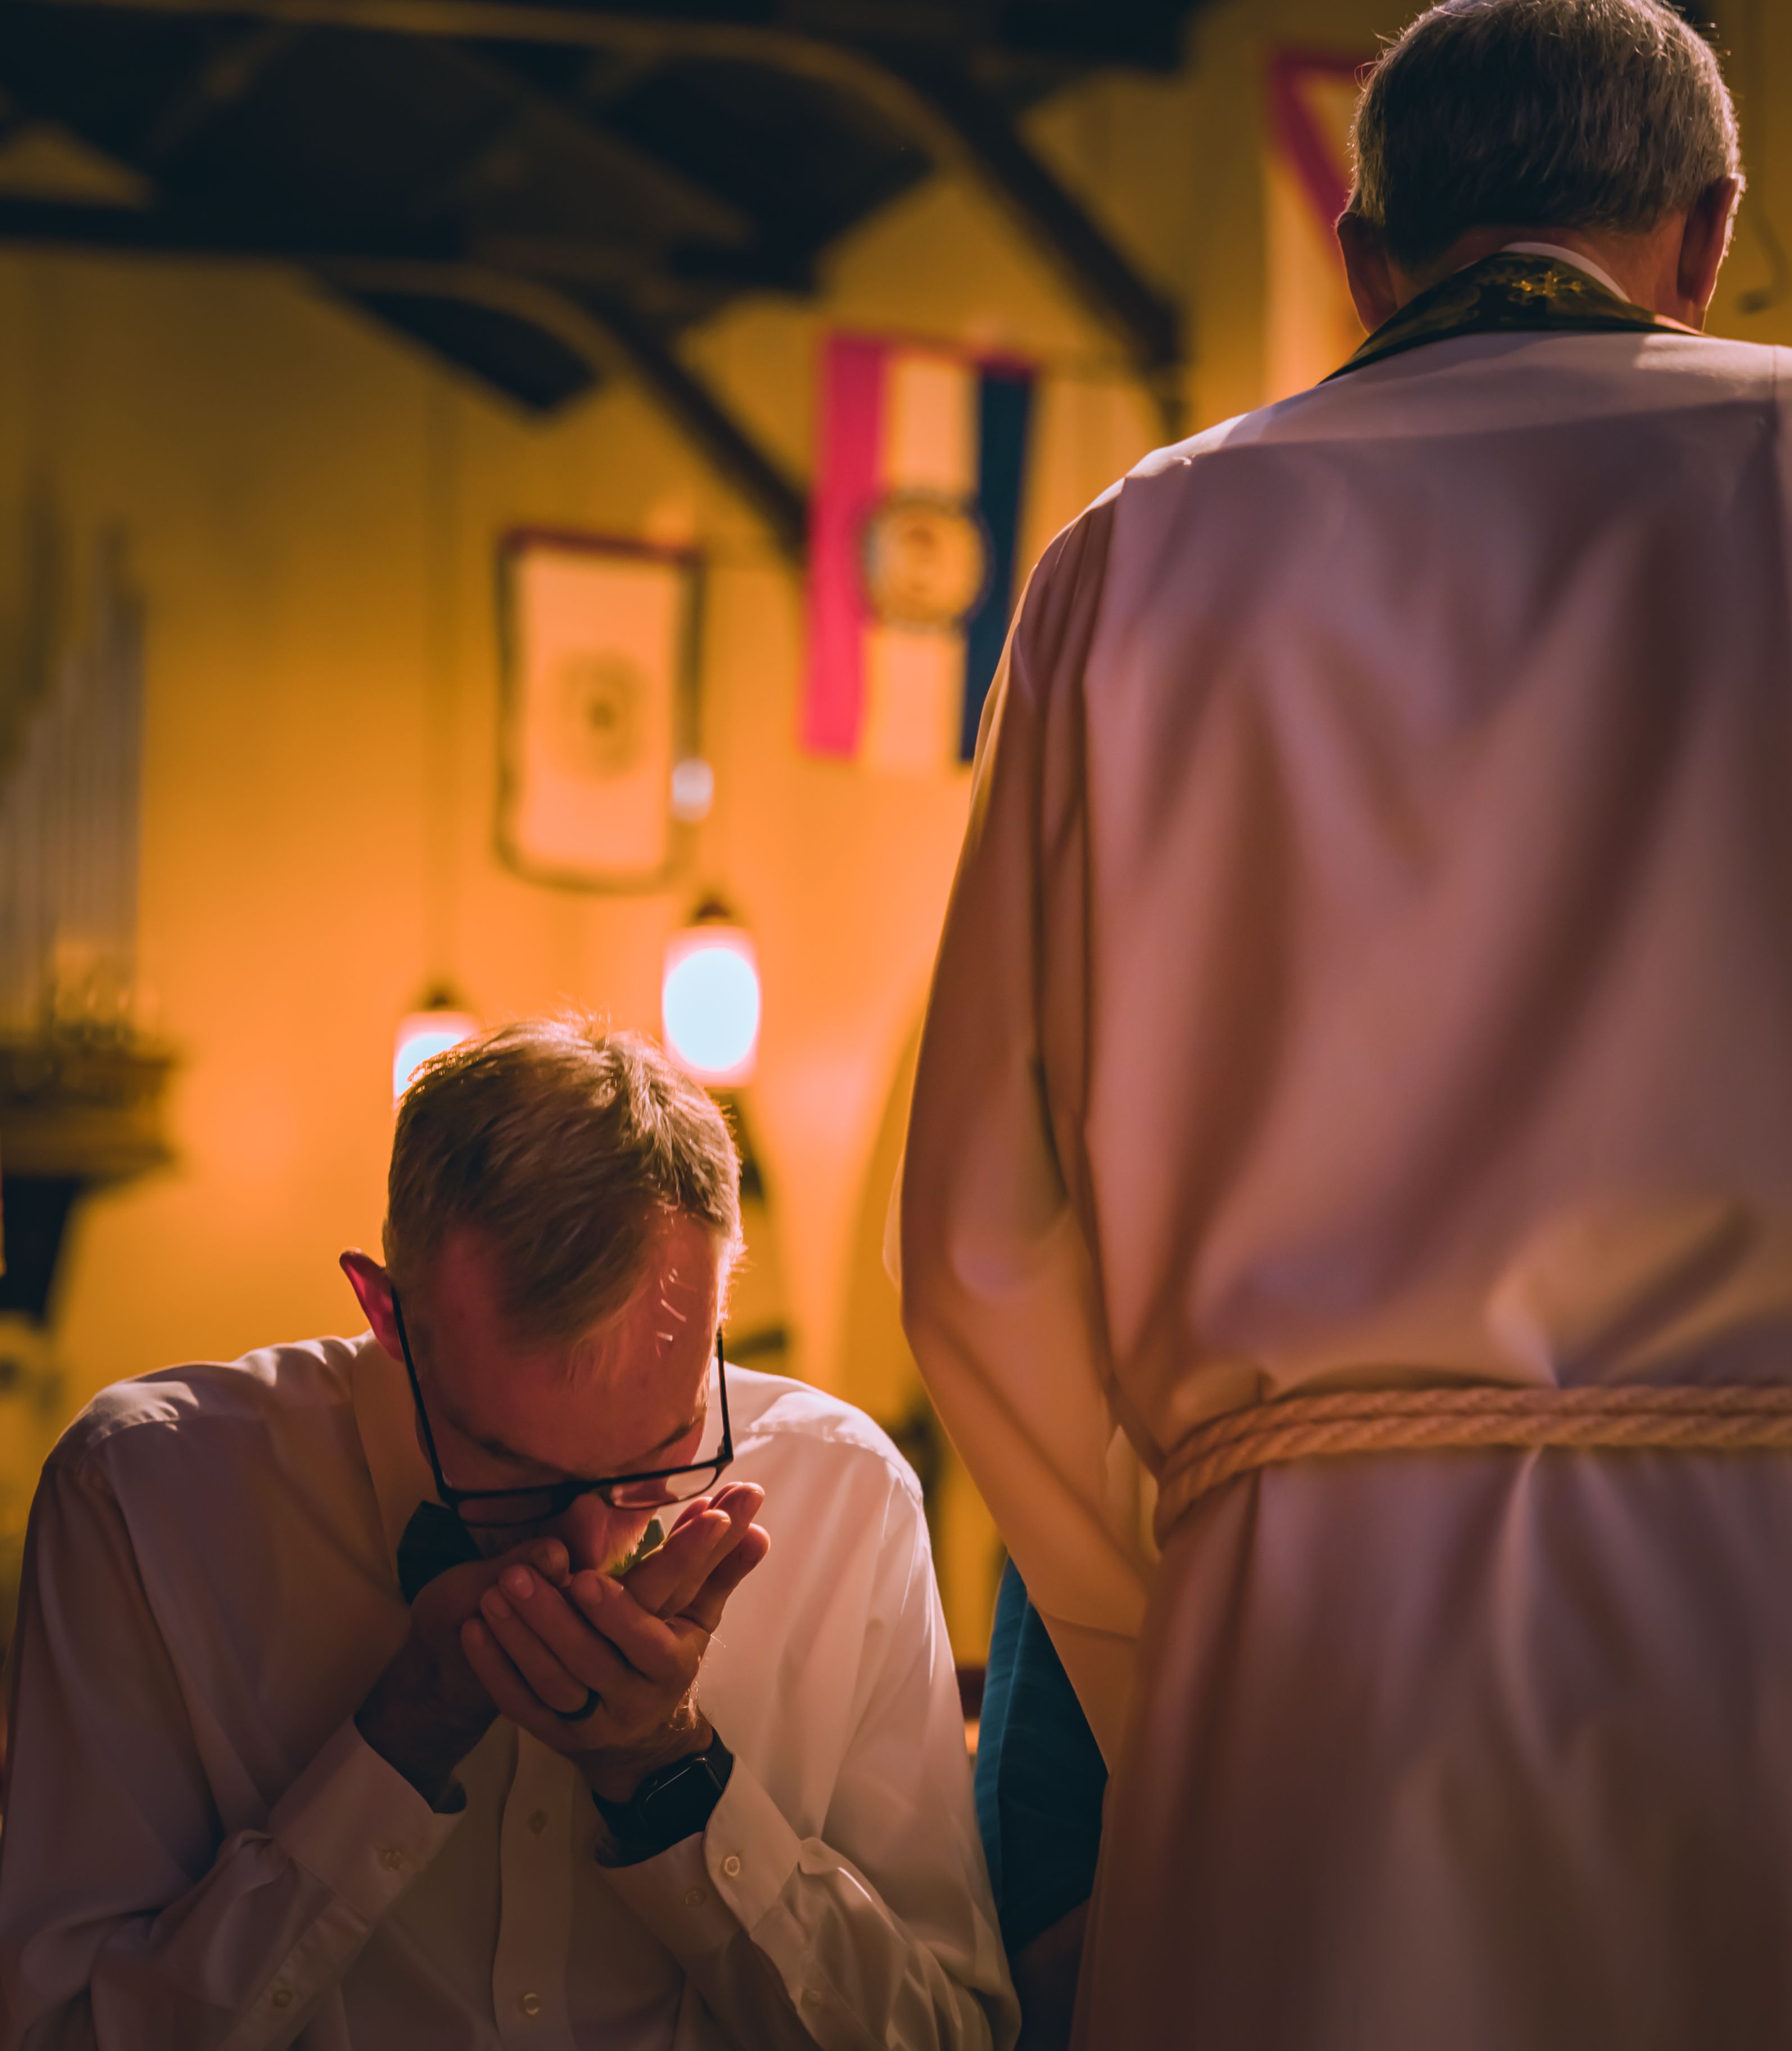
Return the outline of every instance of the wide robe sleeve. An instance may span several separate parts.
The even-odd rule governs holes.
[[[1090,1048],[1083,733],[1085,669],[1100,606],[1113,515],[1112,497],[1098,503],[1052,544],[1029,584],[985,711],[966,839],[949,904],[921,1043],[900,1196],[900,1263],[906,1330],[944,1422],[993,1513],[1111,1764],[1120,1745],[1152,1557],[1141,1529],[1139,1466],[1115,1415],[1093,1233],[1080,1172]]]

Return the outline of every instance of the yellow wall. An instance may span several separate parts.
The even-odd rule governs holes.
[[[182,1057],[170,1108],[175,1166],[85,1204],[68,1242],[56,1332],[70,1408],[114,1377],[355,1322],[335,1253],[378,1235],[393,1026],[428,981],[446,975],[489,1018],[573,1002],[653,1028],[663,944],[700,893],[719,888],[756,932],[767,997],[761,1066],[746,1102],[776,1217],[796,1371],[852,1393],[845,1285],[872,1147],[919,1010],[967,800],[964,774],[896,780],[805,758],[793,743],[802,636],[801,590],[751,518],[636,392],[618,387],[546,424],[528,420],[294,277],[275,271],[10,252],[0,256],[0,605],[20,613],[24,508],[46,503],[77,570],[103,529],[121,523],[148,618],[141,938],[155,1026]],[[685,889],[635,899],[570,894],[518,881],[492,853],[498,683],[493,545],[519,522],[695,541],[710,560],[702,664],[705,744],[718,770],[718,799]],[[1027,545],[1035,548],[1152,440],[1151,416],[1105,338],[980,197],[935,185],[890,210],[837,252],[821,303],[748,306],[694,340],[691,356],[795,472],[808,471],[815,352],[828,325],[892,326],[1032,352],[1047,370]]]
[[[801,592],[747,512],[634,390],[616,387],[545,424],[527,420],[280,271],[10,252],[0,255],[0,605],[18,613],[23,508],[47,503],[77,565],[107,524],[122,522],[149,616],[141,941],[156,1024],[183,1057],[170,1108],[174,1168],[88,1204],[71,1233],[57,1326],[70,1407],[115,1377],[355,1322],[335,1254],[378,1235],[393,1024],[429,980],[447,975],[490,1018],[574,1001],[652,1028],[662,945],[701,889],[720,889],[757,934],[767,997],[761,1067],[748,1103],[776,1213],[797,1372],[883,1406],[898,1393],[888,1315],[865,1307],[866,1220],[879,1210],[886,1143],[964,814],[966,779],[882,779],[804,757],[793,744],[802,632]],[[702,665],[706,737],[719,791],[687,890],[638,899],[577,896],[518,881],[492,854],[497,674],[491,555],[503,529],[526,522],[696,541],[711,562]],[[1156,439],[1156,420],[1102,331],[980,192],[937,179],[874,218],[835,253],[819,303],[755,302],[691,339],[690,356],[794,472],[808,471],[816,343],[832,323],[929,332],[1035,354],[1046,365],[1027,553]],[[1198,17],[1180,78],[1104,80],[1039,111],[1037,140],[1149,274],[1189,307],[1191,425],[1257,404],[1264,374],[1262,61],[1275,41],[1367,50],[1405,11],[1318,0],[1232,1]],[[987,1613],[988,1526],[961,1507],[947,1572],[956,1636],[974,1652]],[[1792,339],[1792,303],[1743,315],[1736,295],[1766,278],[1759,245],[1744,235],[1717,314],[1731,331]],[[1761,77],[1792,93],[1792,23],[1760,7]],[[1753,207],[1792,220],[1792,161],[1757,162]]]

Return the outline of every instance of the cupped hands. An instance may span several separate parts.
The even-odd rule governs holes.
[[[662,1546],[620,1577],[585,1569],[559,1580],[525,1561],[507,1561],[460,1627],[460,1648],[467,1666],[498,1709],[542,1742],[574,1761],[596,1793],[608,1801],[628,1801],[648,1772],[706,1747],[714,1734],[698,1703],[696,1682],[703,1658],[730,1596],[769,1550],[769,1535],[753,1521],[765,1493],[757,1485],[734,1483],[689,1504]]]

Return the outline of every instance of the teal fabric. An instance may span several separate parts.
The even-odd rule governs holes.
[[[1011,1958],[1090,1896],[1098,1852],[1106,1769],[1082,1711],[1020,1576],[1011,1561],[1004,1572],[998,1596],[980,1725],[975,1781],[976,1809],[1006,1948]]]

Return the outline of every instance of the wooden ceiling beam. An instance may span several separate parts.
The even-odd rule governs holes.
[[[612,133],[598,119],[530,82],[498,59],[483,56],[454,41],[437,44],[438,61],[451,65],[466,81],[510,107],[521,130],[532,125],[589,166],[594,176],[616,179],[646,197],[667,223],[667,240],[694,237],[730,248],[745,248],[757,238],[757,225],[749,214],[644,149]]]
[[[230,37],[222,46],[211,53],[155,118],[144,146],[150,164],[159,166],[172,157],[205,129],[217,115],[247,96],[303,37],[306,31],[294,24],[272,21],[259,23]]]
[[[760,444],[705,382],[676,357],[659,336],[624,308],[560,291],[550,285],[475,264],[349,259],[314,266],[324,280],[346,291],[449,299],[502,313],[537,327],[601,373],[623,369],[632,373],[690,444],[756,511],[788,561],[800,565],[807,546],[807,493]]]
[[[314,225],[163,207],[147,209],[70,201],[0,197],[0,244],[39,244],[82,248],[306,264],[389,256],[401,260],[455,260],[465,253],[459,231],[411,230],[397,248],[389,232],[381,229],[362,235],[346,229],[321,230]]]
[[[465,263],[529,280],[609,293],[651,291],[659,285],[700,301],[707,295],[746,290],[800,294],[813,282],[787,264],[750,253],[684,252],[670,265],[636,244],[608,244],[588,238],[471,229],[448,221],[356,231],[353,227],[246,217],[176,204],[151,208],[0,195],[0,242],[324,266],[338,260]]]
[[[1081,204],[1028,147],[1003,114],[962,76],[942,72],[925,76],[855,45],[779,25],[613,11],[601,6],[542,5],[537,0],[11,0],[11,4],[190,16],[213,15],[456,40],[589,48],[659,59],[698,58],[771,68],[851,97],[918,143],[937,166],[964,173],[987,189],[1104,323],[1121,334],[1169,426],[1173,426],[1180,384],[1180,323],[1177,309],[1145,280]]]

